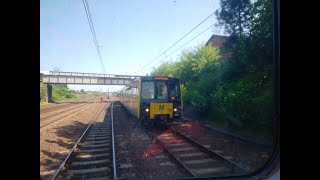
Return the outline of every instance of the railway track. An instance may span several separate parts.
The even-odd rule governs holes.
[[[224,157],[213,151],[208,148],[207,145],[203,145],[199,143],[193,139],[188,134],[181,132],[169,127],[169,129],[156,137],[156,141],[163,146],[164,150],[180,165],[186,169],[190,176],[197,177],[211,177],[228,175],[233,174],[239,174],[247,172],[244,168],[226,157]]]
[[[54,114],[41,118],[40,119],[40,129],[44,128],[46,126],[62,119],[63,118],[73,114],[91,106],[93,104],[82,104],[79,106],[77,106],[73,108],[65,110],[61,112],[58,112]],[[59,117],[52,120],[49,120],[54,117],[55,117],[57,116]],[[70,110],[74,110],[75,111],[70,111]],[[60,116],[61,115],[63,116]]]
[[[69,103],[64,103],[62,104],[55,105],[51,105],[48,107],[41,107],[40,109],[40,113],[45,113],[49,112],[53,110],[55,110],[66,107],[67,106],[72,105]]]
[[[115,141],[116,154],[115,155],[117,164],[116,169],[117,175],[117,179],[172,179],[175,177],[186,177],[186,173],[184,169],[171,160],[162,149],[161,145],[155,142],[153,138],[133,115],[118,102],[114,103],[114,111],[115,115],[114,119]]]
[[[170,175],[171,178],[175,177],[177,178],[200,177],[214,177],[244,174],[248,172],[245,167],[232,161],[230,157],[222,156],[217,152],[212,151],[205,144],[201,144],[193,139],[186,133],[177,131],[168,124],[161,127],[151,127],[145,126],[146,133],[157,143],[161,145],[165,153],[163,155],[161,148],[159,149],[151,143],[148,149],[147,147],[151,159],[159,159],[155,162],[149,166],[157,166],[158,168],[171,167],[171,171],[177,170],[174,164],[183,169],[179,171],[184,173],[184,177],[179,176],[178,173]],[[115,136],[118,140],[118,146],[131,147],[127,153],[126,151],[127,156],[124,156],[118,153],[119,163],[119,179],[125,179],[139,177],[143,177],[149,173],[144,171],[140,173],[141,167],[137,167],[137,165],[142,165],[142,161],[135,163],[132,158],[128,157],[130,151],[134,146],[129,143],[123,144],[126,140],[123,136],[119,134]],[[171,172],[170,171],[163,171],[162,174],[153,174],[148,178],[165,177],[165,173]],[[135,135],[142,141],[148,141],[148,138],[144,137],[142,133],[140,132]],[[129,123],[135,119],[130,119],[126,122]],[[160,158],[165,161],[159,163]],[[134,140],[134,138],[130,138],[130,140]],[[149,160],[150,163],[153,161]],[[119,127],[124,127],[123,125]]]
[[[48,113],[54,111],[61,109],[68,108],[66,107],[72,106],[76,104],[87,103],[91,103],[100,102],[100,99],[94,98],[90,98],[92,99],[88,99],[84,101],[74,102],[65,102],[60,104],[54,105],[47,107],[41,107],[40,110],[40,115]]]
[[[248,144],[252,146],[252,145],[257,147],[268,148],[272,148],[272,143],[268,143],[264,142],[263,143],[256,140],[245,138],[241,136],[237,135],[233,133],[223,131],[216,128],[211,127],[208,125],[202,125],[200,126],[211,131],[213,131],[222,134],[224,136],[234,140],[235,141],[244,144]]]
[[[84,103],[82,104],[73,106],[72,104],[72,107],[67,109],[62,108],[60,108],[64,110],[60,111],[56,111],[58,112],[52,111],[54,112],[50,111],[51,112],[53,113],[50,113],[48,112],[44,113],[40,113],[40,120],[42,120],[50,118],[58,115],[69,111],[75,109],[76,109],[85,105],[87,104]],[[47,116],[42,115],[44,114]],[[57,110],[56,108],[55,110]]]
[[[107,105],[107,104],[101,108],[94,119],[88,126],[72,149],[70,151],[66,158],[55,173],[52,179],[113,179],[115,172],[113,172],[113,167],[115,166],[114,155],[114,145],[113,124],[113,120],[112,113],[113,112],[109,113],[110,118],[102,123],[95,123],[95,121],[99,116],[103,110]],[[112,107],[110,108],[112,112]]]
[[[181,134],[188,135],[188,138],[200,144],[205,144],[209,150],[216,152],[220,156],[225,157],[229,160],[240,166],[248,172],[254,172],[265,164],[268,160],[272,154],[273,149],[272,145],[270,145],[263,143],[257,143],[253,141],[235,136],[218,130],[209,128],[204,125],[197,123],[185,122],[187,123],[177,123],[168,125],[173,129]]]
[[[168,174],[159,174],[158,176],[145,171],[146,166],[140,167],[143,161],[135,162],[134,156],[129,156],[129,153],[134,153],[133,149],[137,147],[139,143],[129,144],[121,144],[125,140],[129,142],[135,138],[125,138],[120,132],[115,137],[113,122],[113,101],[111,106],[108,110],[108,118],[102,123],[91,122],[67,156],[54,175],[52,179],[122,179],[144,177],[148,178],[161,177],[168,177]],[[140,141],[151,141],[157,144],[151,144],[146,148],[146,152],[151,153],[148,162],[159,168],[169,168],[169,171],[161,171],[165,173],[176,170],[181,169],[182,176],[177,173],[170,174],[169,177],[185,178],[192,177],[216,177],[245,174],[248,173],[247,167],[240,163],[233,161],[232,157],[223,155],[217,150],[212,150],[209,144],[204,144],[195,138],[186,131],[185,132],[173,125],[167,124],[165,130],[158,131],[158,133],[153,133],[149,131],[150,138],[148,138],[139,131],[133,131]],[[127,119],[127,123],[132,123],[133,126],[138,126],[138,124],[133,122],[134,119]],[[98,115],[93,119],[95,120],[105,107],[100,108]],[[116,124],[116,128],[125,128],[120,124]],[[123,119],[125,116],[120,116],[116,121]],[[119,149],[114,149],[116,144]],[[156,148],[160,145],[161,149]],[[163,147],[164,153],[162,154],[162,149]],[[153,137],[156,141],[152,141]]]

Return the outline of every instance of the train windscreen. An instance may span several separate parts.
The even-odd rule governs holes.
[[[167,86],[165,81],[158,81],[157,83],[156,81],[157,93],[157,99],[162,100],[167,99],[168,97]]]
[[[154,99],[155,90],[154,87],[154,82],[142,82],[142,88],[141,95],[142,99],[151,100],[149,99]]]
[[[176,97],[180,96],[179,91],[179,82],[168,82],[168,89],[169,97]]]
[[[142,82],[142,99],[149,100],[154,99],[161,100],[165,100],[173,97],[174,98],[178,97],[180,96],[179,91],[179,84],[178,82],[160,81],[155,81],[157,82],[151,81],[144,81],[146,82]]]

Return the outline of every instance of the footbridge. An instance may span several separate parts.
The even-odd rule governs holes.
[[[128,85],[136,78],[141,76],[126,75],[106,74],[88,73],[70,72],[66,72],[44,71],[40,71],[40,81],[41,81],[46,84],[68,84],[89,85]]]
[[[122,85],[129,86],[133,80],[141,76],[127,75],[105,74],[91,73],[69,72],[46,71],[40,71],[40,82],[47,84],[47,102],[52,102],[52,88],[51,84],[63,84],[84,85]]]

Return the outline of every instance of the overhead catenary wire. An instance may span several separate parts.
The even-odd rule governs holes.
[[[202,34],[207,31],[212,27],[214,26],[214,24],[210,26],[206,29],[190,40],[186,43],[181,46],[172,52],[164,58],[163,59],[159,61],[160,62],[155,65],[157,65],[161,63],[162,61],[163,63],[163,60],[167,58],[168,57],[169,57],[174,53],[179,50],[186,45],[198,37]]]
[[[154,59],[149,63],[144,66],[134,73],[136,73],[140,71],[146,67],[150,65],[156,60],[163,55],[169,50],[173,47],[179,42],[192,32],[204,22],[210,18],[211,16],[215,14],[215,13],[218,9],[212,13],[197,25],[193,28],[186,34],[178,40],[172,45],[161,54]]]
[[[156,64],[155,65],[154,67],[160,64],[161,63],[163,63],[163,59],[164,60],[168,57],[169,57],[174,53],[179,50],[186,45],[195,39],[208,30],[213,26],[215,25],[212,25],[200,33],[192,39],[186,43],[181,46],[177,49],[161,60]],[[219,35],[220,33],[220,29],[215,29],[213,32],[213,34],[215,34]]]
[[[83,2],[85,10],[89,25],[93,38],[95,45],[96,49],[98,53],[99,58],[102,69],[103,72],[106,73],[104,65],[101,54],[99,46],[95,32],[93,22],[91,17],[91,13],[89,8],[89,4],[88,4],[87,0],[83,0]]]

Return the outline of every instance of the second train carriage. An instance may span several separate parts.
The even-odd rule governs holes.
[[[161,121],[167,121],[172,122],[176,120],[181,118],[182,114],[182,108],[180,88],[180,83],[179,78],[146,76],[143,76],[138,78],[128,87],[120,91],[118,95],[121,103],[134,115],[142,122],[147,123],[153,123]]]

